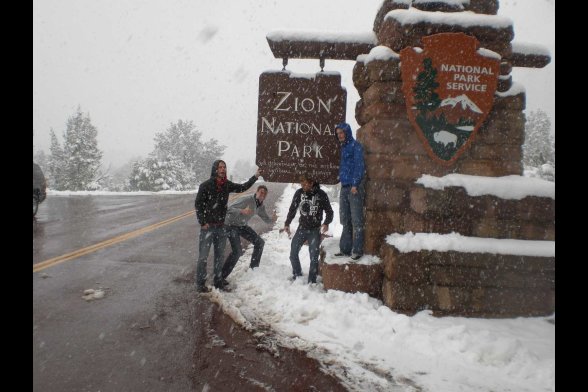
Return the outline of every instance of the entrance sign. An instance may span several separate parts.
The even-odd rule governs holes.
[[[409,120],[423,143],[430,157],[437,162],[450,166],[469,146],[493,106],[499,71],[500,56],[494,52],[484,49],[478,49],[479,43],[476,38],[462,33],[442,33],[421,38],[425,48],[406,48],[400,51],[401,69],[403,84],[402,88],[406,102]]]
[[[296,74],[289,71],[268,71],[260,75],[259,90],[256,159],[256,163],[263,171],[263,179],[269,182],[298,182],[300,173],[309,173],[321,184],[337,184],[340,159],[340,146],[335,133],[335,125],[345,121],[346,107],[346,91],[341,85],[341,75],[337,72],[321,72],[314,74]]]

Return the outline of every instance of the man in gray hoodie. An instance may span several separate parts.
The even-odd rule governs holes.
[[[264,241],[251,227],[247,225],[248,221],[256,214],[266,223],[270,224],[278,220],[274,210],[273,216],[270,218],[267,213],[263,204],[268,192],[266,185],[260,185],[254,195],[248,195],[240,197],[234,201],[229,205],[227,215],[225,219],[225,226],[232,251],[225,260],[222,271],[222,277],[224,281],[232,271],[243,252],[240,237],[242,237],[254,245],[253,253],[250,263],[250,268],[254,268],[259,266],[260,261],[264,246]]]

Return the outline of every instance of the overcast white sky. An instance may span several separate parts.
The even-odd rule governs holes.
[[[281,68],[281,59],[274,58],[264,37],[272,30],[290,29],[341,32],[370,31],[381,0],[305,0],[287,1],[241,0],[175,0],[157,1],[135,0],[33,0],[33,109],[34,149],[49,151],[49,129],[53,128],[60,138],[67,119],[80,106],[98,129],[98,145],[104,152],[104,163],[119,166],[135,156],[148,154],[153,149],[153,136],[179,119],[192,120],[207,139],[215,138],[228,147],[224,156],[230,168],[237,159],[255,160],[258,78],[262,71]],[[515,40],[543,44],[552,52],[552,63],[543,69],[514,69],[513,78],[527,87],[527,109],[542,108],[548,112],[555,128],[555,0],[502,0],[499,13],[514,20]],[[359,98],[351,80],[352,61],[327,60],[325,70],[341,72],[343,84],[348,90],[347,121],[356,129],[354,107]],[[290,60],[289,70],[305,73],[319,71],[318,60]]]

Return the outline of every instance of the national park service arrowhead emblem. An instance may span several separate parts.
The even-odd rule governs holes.
[[[478,49],[479,43],[476,38],[462,33],[441,33],[421,38],[425,49],[413,47],[404,48],[400,53],[403,88],[409,120],[417,132],[431,158],[440,163],[450,165],[468,148],[493,106],[499,71],[500,55],[485,49]]]

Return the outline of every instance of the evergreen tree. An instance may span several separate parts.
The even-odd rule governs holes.
[[[555,139],[551,133],[551,122],[549,117],[545,111],[539,109],[535,111],[531,111],[527,117],[525,127],[525,142],[523,145],[523,164],[525,168],[525,174],[534,177],[539,177],[551,181],[555,181]]]
[[[99,189],[98,181],[101,177],[100,169],[102,154],[97,145],[97,130],[95,126],[91,124],[89,115],[82,113],[78,106],[77,112],[68,119],[64,136],[63,156],[64,158],[64,171],[63,176],[65,189],[72,190],[78,190]]]
[[[140,160],[134,163],[129,179],[129,184],[130,190],[137,191],[148,191],[177,190],[181,190],[194,189],[187,186],[192,175],[188,171],[183,163],[175,157],[171,156],[164,160],[159,160],[152,153],[146,160]]]
[[[229,178],[234,182],[238,182],[241,183],[247,181],[256,170],[256,166],[255,166],[253,161],[245,160],[237,160],[233,165],[231,170],[228,173]],[[321,189],[323,186],[321,184]]]
[[[549,117],[545,111],[539,109],[535,111],[531,111],[527,117],[525,127],[525,142],[523,146],[523,164],[527,166],[538,167],[544,164],[549,164],[555,167],[555,140],[551,133],[551,122]]]
[[[48,182],[50,187],[56,190],[66,190],[65,185],[64,172],[65,162],[63,150],[52,128],[50,131],[51,142],[50,149],[50,154],[47,165],[48,165]]]
[[[184,189],[194,189],[199,182],[209,178],[211,165],[214,160],[222,156],[226,147],[222,145],[215,139],[211,139],[207,141],[202,141],[202,133],[198,131],[192,121],[188,121],[178,120],[177,123],[171,123],[166,131],[156,134],[154,139],[155,147],[152,154],[160,161],[179,161],[184,165],[186,172],[190,174],[186,178],[184,174],[180,175],[186,181],[183,185]]]
[[[439,87],[439,83],[436,81],[437,71],[433,66],[431,58],[425,58],[423,61],[424,69],[417,76],[417,80],[414,88],[416,108],[424,112],[431,112],[437,109],[441,103],[441,100],[435,90]]]

